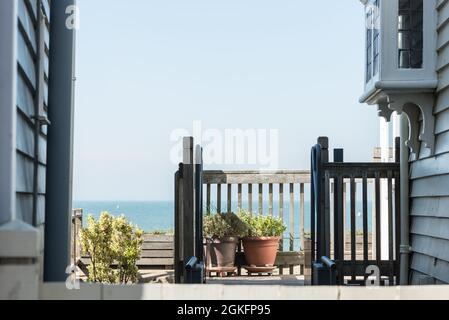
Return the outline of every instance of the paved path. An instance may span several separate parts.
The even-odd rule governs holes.
[[[255,276],[249,277],[245,276],[239,277],[217,278],[207,278],[207,284],[233,285],[274,285],[297,286],[304,286],[304,276],[293,276],[289,275],[285,276],[279,276],[275,275],[270,277],[266,276]]]

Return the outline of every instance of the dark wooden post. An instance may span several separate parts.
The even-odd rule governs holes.
[[[396,163],[400,163],[401,155],[401,139],[400,137],[396,137],[395,140],[395,161]]]
[[[183,222],[182,226],[183,230],[183,253],[184,263],[188,261],[185,260],[195,256],[194,231],[195,233],[194,224],[194,163],[193,165],[194,155],[193,151],[194,141],[193,137],[185,137],[183,143],[183,178],[182,180],[183,188],[182,208]]]
[[[73,266],[77,267],[76,266],[78,261],[81,257],[81,245],[79,237],[83,226],[83,210],[81,209],[75,209],[72,213],[72,230],[71,234],[72,240],[72,245],[71,254]]]
[[[322,256],[330,256],[330,245],[329,247],[330,239],[330,219],[329,214],[330,210],[329,203],[329,198],[328,193],[329,187],[328,182],[324,174],[323,169],[323,164],[329,163],[329,141],[328,137],[319,137],[317,143],[321,148],[321,154],[319,166],[320,177],[319,204],[318,212],[319,212],[317,224],[319,225],[317,227],[319,237],[320,237],[319,241],[318,254],[317,259],[320,260]]]
[[[204,257],[203,248],[203,150],[201,146],[197,144],[195,152],[195,210],[195,255],[199,261],[203,261]]]
[[[344,208],[343,187],[344,181],[343,176],[340,174],[334,178],[334,246],[334,260],[336,261],[338,274],[342,274],[345,247],[344,240],[344,227],[345,215]],[[344,163],[344,149],[334,149],[334,163]],[[343,284],[341,276],[338,280],[340,285]]]
[[[175,175],[175,199],[174,226],[175,230],[174,235],[174,259],[175,279],[175,283],[181,283],[183,267],[182,265],[183,257],[183,250],[182,241],[183,237],[182,220],[182,208],[183,210],[182,201],[182,178],[183,164],[181,163],[178,170]]]
[[[334,149],[334,163],[343,163],[344,161],[344,149]]]

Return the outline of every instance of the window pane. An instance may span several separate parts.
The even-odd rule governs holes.
[[[423,55],[422,51],[418,50],[416,50],[411,52],[411,67],[414,68],[422,68],[423,60]]]
[[[423,26],[423,13],[421,12],[412,12],[411,15],[411,24],[408,29],[421,30],[422,30]]]
[[[409,1],[411,2],[411,10],[416,10],[423,11],[423,0],[413,0]]]
[[[410,15],[406,12],[400,12],[399,17],[398,29],[401,30],[406,30],[410,29]]]
[[[380,57],[379,53],[380,35],[379,25],[380,19],[379,5],[380,1],[378,0],[369,0],[370,5],[367,6],[366,17],[366,69],[366,82],[370,81],[372,77],[378,73],[378,69]]]
[[[407,31],[400,31],[398,37],[398,48],[401,49],[410,49],[410,33]]]
[[[413,32],[411,36],[411,47],[412,49],[421,50],[422,47],[423,49],[423,35],[422,31],[420,32]]]
[[[410,0],[399,0],[399,9],[409,9],[410,7]]]
[[[374,57],[373,66],[373,75],[376,76],[378,72],[379,68],[379,55],[377,55]]]
[[[399,68],[410,68],[410,52],[407,50],[401,50],[399,53]]]
[[[372,43],[372,32],[371,30],[367,30],[367,47],[371,45]]]
[[[373,49],[374,55],[377,55],[379,52],[379,36],[375,36],[377,37],[374,40],[373,47],[374,45]]]
[[[423,0],[399,0],[398,25],[399,30],[398,33],[398,52],[399,68],[422,68],[423,62],[422,54],[423,50]]]
[[[367,76],[366,74],[367,82],[369,82],[371,80],[372,76],[372,67],[371,63],[368,63],[367,68]]]

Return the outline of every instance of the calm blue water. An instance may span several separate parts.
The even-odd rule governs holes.
[[[89,213],[98,218],[102,212],[106,211],[116,216],[124,215],[134,224],[143,230],[147,232],[162,230],[166,231],[174,229],[174,206],[173,202],[166,201],[150,202],[104,202],[92,201],[90,202],[78,201],[74,203],[74,208],[80,208],[84,210],[85,218]],[[295,203],[294,234],[295,239],[294,244],[296,250],[299,246],[300,242],[299,225],[299,203]],[[289,239],[290,227],[289,215],[290,209],[290,205],[287,201],[284,205],[284,220],[287,227],[285,238]],[[362,203],[357,203],[356,209],[357,215],[356,224],[358,230],[363,230]],[[306,233],[310,228],[310,202],[305,202],[305,227]],[[273,212],[275,216],[279,216],[279,204],[275,202],[273,205]],[[369,229],[371,230],[372,226],[371,211],[371,204],[369,207]],[[348,210],[346,214],[348,227],[350,224],[349,202],[347,205]],[[268,212],[268,202],[264,202],[264,213]],[[238,211],[236,202],[232,208],[234,212]],[[254,203],[252,208],[257,211],[257,203]],[[286,240],[284,246],[289,248],[289,241]],[[226,208],[227,204],[223,201],[222,208]],[[247,209],[247,203],[243,203],[243,207]],[[216,208],[216,204],[211,204],[212,208]]]
[[[158,230],[173,230],[174,226],[174,206],[172,202],[123,202],[119,201],[115,202],[81,201],[75,201],[73,207],[83,209],[85,218],[84,221],[86,221],[87,215],[90,214],[97,218],[99,217],[101,213],[106,211],[115,216],[125,215],[128,219],[130,221],[141,229],[147,232]]]

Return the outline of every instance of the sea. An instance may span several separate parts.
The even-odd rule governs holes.
[[[85,224],[88,215],[92,215],[97,219],[104,211],[116,216],[124,215],[130,222],[146,232],[166,232],[171,233],[174,229],[174,203],[171,201],[75,201],[73,205],[74,209],[83,209]],[[294,236],[294,247],[296,251],[301,243],[299,228],[299,204],[297,201],[294,205],[294,229],[292,233]],[[284,203],[284,221],[287,227],[284,237],[285,240],[284,247],[288,248],[290,245],[290,202]],[[356,226],[358,231],[363,230],[362,202],[356,202]],[[305,222],[304,228],[307,233],[310,229],[310,202],[305,201]],[[372,206],[368,205],[368,225],[369,231],[372,231]],[[273,212],[274,216],[279,216],[279,203],[273,202]],[[347,225],[350,226],[350,220],[349,203],[347,204],[346,221]],[[268,212],[268,201],[263,203],[264,213]],[[233,204],[232,212],[237,212],[237,204]],[[226,209],[227,203],[223,202],[221,207]],[[243,202],[243,209],[248,208],[247,203]],[[211,207],[216,209],[216,204],[212,203]],[[252,208],[257,209],[257,203],[255,203]]]

